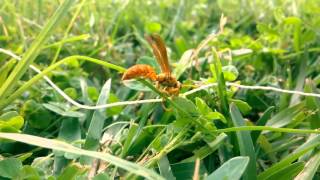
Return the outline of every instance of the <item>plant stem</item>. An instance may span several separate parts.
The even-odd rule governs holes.
[[[310,134],[314,133],[316,134],[320,134],[320,131],[318,130],[301,129],[283,128],[279,128],[267,126],[243,126],[239,127],[234,127],[222,129],[215,130],[216,133],[224,133],[228,132],[243,131],[264,131],[264,130],[277,132],[294,133]]]

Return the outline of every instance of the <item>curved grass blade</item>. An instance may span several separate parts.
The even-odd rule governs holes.
[[[84,150],[73,146],[67,143],[61,141],[50,139],[35,136],[31,135],[14,133],[0,133],[0,138],[8,139],[24,143],[49,149],[72,153],[74,154],[88,156],[94,158],[100,159],[104,161],[106,161],[114,165],[124,169],[130,172],[144,177],[148,179],[152,179],[163,180],[164,178],[159,175],[151,170],[147,169],[146,168],[128,161],[122,159],[107,153],[103,153],[99,152]]]

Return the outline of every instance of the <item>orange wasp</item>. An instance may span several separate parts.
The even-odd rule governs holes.
[[[157,75],[155,71],[151,66],[144,64],[138,64],[131,67],[123,74],[122,79],[123,80],[127,80],[140,77],[144,78],[149,79],[154,82],[156,82],[156,86],[163,92],[169,95],[178,95],[181,87],[181,83],[180,82],[176,80],[176,78],[171,75],[171,71],[169,63],[166,49],[164,41],[163,41],[159,35],[153,34],[145,37],[148,42],[151,46],[153,50],[153,54],[155,55],[157,61],[161,68],[162,73],[161,73]]]

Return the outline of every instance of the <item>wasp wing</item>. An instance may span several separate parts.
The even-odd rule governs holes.
[[[164,41],[163,41],[159,35],[153,34],[149,36],[147,36],[145,37],[148,42],[151,46],[153,50],[153,52],[156,58],[158,63],[160,66],[163,73],[170,75],[171,72],[170,65],[169,65],[167,53]]]

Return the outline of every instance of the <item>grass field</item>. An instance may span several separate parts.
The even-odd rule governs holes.
[[[307,180],[320,179],[319,169],[320,161],[320,55],[320,0],[313,0],[147,0],[0,0],[0,179],[98,179],[198,179],[291,180]],[[150,79],[136,75],[127,82],[121,79],[135,64],[146,64],[158,74],[166,71],[157,61],[157,52],[148,38],[157,37],[156,33],[162,38],[166,45],[171,71],[170,77],[175,78],[182,84],[178,95],[167,93],[169,87],[173,87],[172,82]],[[141,67],[140,72],[148,71]]]

